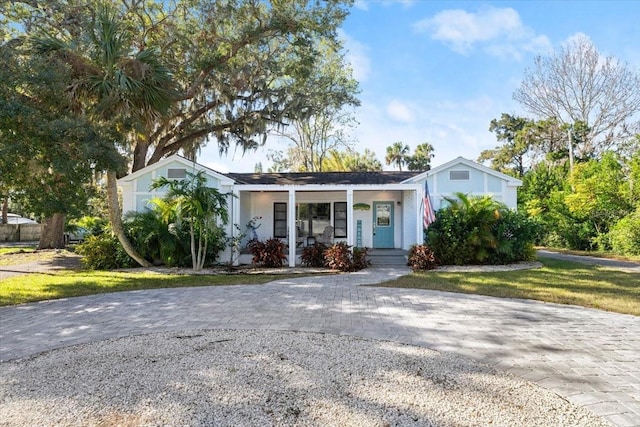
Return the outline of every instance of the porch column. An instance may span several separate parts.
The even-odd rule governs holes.
[[[355,241],[354,236],[355,234],[354,230],[353,197],[354,196],[352,187],[346,190],[347,210],[347,245],[353,246]]]
[[[239,232],[233,224],[240,224],[241,219],[240,216],[240,192],[234,188],[233,192],[233,196],[231,198],[231,233],[232,237],[236,237]],[[239,259],[240,253],[232,253],[233,265],[239,265]],[[235,251],[232,247],[230,251]]]
[[[424,244],[424,230],[423,232],[424,224],[424,199],[425,197],[424,188],[419,187],[415,189],[416,208],[417,216],[416,239],[416,244]]]
[[[288,206],[287,219],[287,223],[289,227],[288,237],[289,253],[288,257],[289,263],[289,267],[295,267],[296,257],[296,235],[295,206],[296,202],[295,189],[290,189],[288,195],[288,199],[289,201]]]

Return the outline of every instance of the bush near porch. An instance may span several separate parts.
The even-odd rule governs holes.
[[[537,225],[523,213],[513,211],[490,197],[470,197],[462,193],[457,193],[457,198],[447,199],[449,205],[436,213],[436,221],[429,226],[427,233],[427,242],[439,263],[443,265],[491,264],[508,264],[532,259],[535,255],[533,244],[537,233]]]
[[[320,242],[316,243],[303,249],[301,256],[302,265],[308,267],[325,267],[344,272],[359,271],[371,265],[371,261],[368,258],[369,248],[354,248],[343,242],[337,242],[331,246],[327,246]]]

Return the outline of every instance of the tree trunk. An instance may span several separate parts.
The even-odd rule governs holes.
[[[132,173],[136,171],[145,167],[146,165],[146,160],[148,149],[148,143],[140,138],[135,142],[137,142],[134,148],[133,157]]]
[[[39,242],[38,249],[63,249],[65,246],[64,232],[65,214],[61,213],[54,213],[52,217],[45,218],[42,224],[40,241]]]
[[[109,213],[112,229],[127,254],[139,264],[144,267],[151,267],[151,263],[146,260],[141,256],[137,252],[125,235],[122,225],[121,218],[121,208],[120,210],[117,188],[116,172],[110,169],[107,173],[107,190],[109,206]]]
[[[0,223],[3,224],[7,224],[8,222],[8,198],[6,198],[3,200],[2,207],[2,217]]]

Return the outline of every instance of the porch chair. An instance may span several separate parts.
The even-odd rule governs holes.
[[[332,226],[326,226],[324,229],[322,234],[317,236],[316,241],[322,243],[326,245],[331,245],[333,242],[333,236],[334,230]]]

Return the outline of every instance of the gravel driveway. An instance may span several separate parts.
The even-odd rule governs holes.
[[[640,323],[637,317],[531,302],[437,292],[360,287],[409,271],[373,270],[362,273],[310,279],[300,278],[260,286],[155,290],[94,296],[0,308],[0,355],[22,354],[21,358],[0,363],[0,425],[262,425],[285,426],[497,425],[556,426],[640,425],[640,364],[636,356],[640,347]]]

